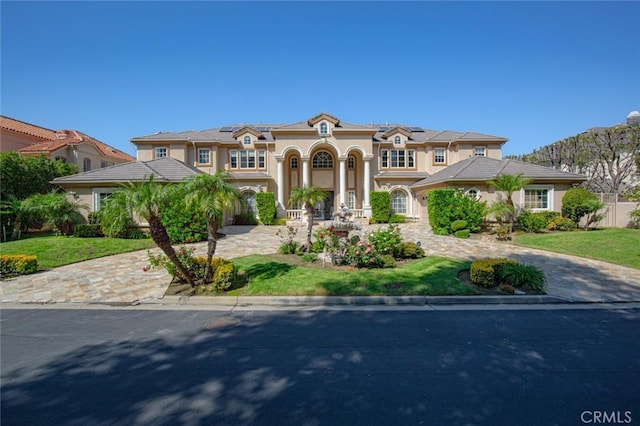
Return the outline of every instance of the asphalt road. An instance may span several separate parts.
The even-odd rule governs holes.
[[[640,310],[542,310],[250,312],[192,311],[4,309],[1,313],[1,425],[197,425],[204,424],[229,425],[563,425],[596,424],[597,419],[615,420],[620,424],[640,424]]]

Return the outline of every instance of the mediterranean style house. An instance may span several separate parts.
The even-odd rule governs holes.
[[[0,116],[0,151],[4,152],[11,151],[16,151],[23,155],[30,156],[44,155],[48,158],[77,165],[79,170],[85,172],[100,168],[108,167],[118,164],[134,161],[135,158],[100,141],[76,130],[52,130],[4,116]]]
[[[162,132],[130,139],[137,149],[137,161],[57,179],[53,182],[72,191],[97,210],[101,202],[123,182],[142,179],[152,174],[161,182],[177,182],[196,173],[213,173],[219,169],[228,170],[243,195],[246,209],[255,211],[255,193],[264,191],[273,192],[276,196],[279,217],[286,217],[290,220],[304,220],[302,206],[289,206],[289,194],[293,188],[313,185],[327,190],[327,198],[317,205],[315,211],[316,219],[330,219],[343,203],[353,212],[356,218],[371,217],[370,191],[390,191],[393,212],[418,220],[426,219],[426,193],[433,188],[454,187],[482,200],[493,201],[499,196],[488,182],[502,173],[515,174],[522,173],[534,181],[513,198],[515,202],[533,210],[560,210],[561,197],[569,187],[584,180],[584,176],[502,158],[502,147],[507,138],[472,132],[440,131],[400,124],[356,124],[347,122],[323,112],[304,121],[281,124],[238,124],[198,131]]]

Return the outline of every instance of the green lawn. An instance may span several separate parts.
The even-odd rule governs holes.
[[[0,243],[0,254],[22,254],[33,255],[37,257],[39,269],[48,269],[90,259],[116,254],[156,247],[151,239],[134,240],[107,238],[82,238],[55,236],[39,236],[4,243]]]
[[[516,244],[523,246],[607,261],[613,263],[640,269],[640,229],[607,228],[598,230],[549,233],[520,235],[515,238]]]
[[[233,259],[234,263],[251,278],[242,288],[231,291],[229,295],[307,295],[311,296],[350,295],[372,296],[377,295],[456,295],[475,294],[474,290],[456,278],[458,271],[469,267],[469,262],[459,261],[445,258],[431,257],[404,263],[400,267],[393,269],[363,269],[341,270],[307,266],[298,266],[283,259],[259,255],[252,255]]]

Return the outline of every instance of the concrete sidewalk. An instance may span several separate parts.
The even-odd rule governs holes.
[[[548,279],[547,290],[547,302],[554,299],[570,302],[640,302],[640,270],[588,259],[520,247],[510,243],[498,242],[488,237],[481,240],[469,239],[465,240],[433,235],[424,223],[401,224],[404,241],[420,241],[427,255],[449,257],[470,260],[491,257],[506,257],[543,268]],[[4,303],[96,303],[129,304],[136,302],[161,303],[170,278],[164,270],[142,271],[148,263],[146,250],[82,262],[4,281],[0,285],[0,300]],[[280,227],[250,226],[229,226],[220,230],[227,236],[219,240],[215,256],[230,258],[252,254],[274,254],[281,242],[277,232]],[[193,244],[198,254],[206,254],[206,243]],[[303,241],[306,230],[300,227],[296,240]],[[219,296],[213,303],[229,303]],[[508,300],[517,301],[519,296],[508,296]],[[167,298],[163,302],[176,303],[173,299]],[[468,300],[479,300],[475,295]],[[373,298],[370,303],[378,303]]]

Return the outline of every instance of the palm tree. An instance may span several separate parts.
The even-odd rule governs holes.
[[[311,247],[311,238],[313,225],[314,209],[316,204],[326,199],[327,192],[319,187],[313,186],[306,186],[295,188],[291,191],[288,202],[290,206],[295,204],[304,205],[308,219],[307,230],[307,251],[309,251]]]
[[[119,191],[123,194],[126,205],[130,211],[139,217],[145,219],[149,225],[149,232],[153,240],[156,244],[174,264],[180,273],[192,287],[196,287],[192,274],[182,263],[179,259],[175,250],[171,244],[170,238],[165,227],[161,222],[159,215],[160,211],[167,206],[169,198],[170,185],[164,185],[154,182],[153,175],[151,175],[148,180],[136,183],[130,182]]]
[[[185,186],[188,201],[196,204],[205,216],[207,224],[208,241],[207,252],[207,260],[204,275],[204,282],[210,282],[212,274],[212,261],[217,245],[217,232],[225,211],[232,208],[237,201],[241,199],[239,189],[229,183],[231,177],[230,173],[224,170],[219,170],[214,174],[200,174],[190,179]]]
[[[24,202],[24,206],[29,212],[39,214],[43,217],[46,222],[52,225],[59,234],[68,236],[73,234],[75,225],[83,222],[84,218],[79,210],[89,210],[89,206],[85,204],[80,204],[77,200],[71,201],[65,195],[54,190],[46,194],[35,194],[27,198]]]
[[[24,226],[28,225],[28,218],[29,212],[24,202],[10,195],[6,201],[0,202],[0,212],[7,215],[9,219],[13,218],[14,223],[12,232],[11,239],[19,238]]]
[[[496,178],[488,182],[489,184],[494,186],[496,190],[504,192],[506,196],[505,202],[510,212],[507,216],[509,221],[511,231],[513,228],[513,222],[515,218],[515,206],[512,199],[512,196],[514,192],[518,191],[531,182],[531,179],[525,178],[522,173],[517,175],[505,174],[501,174]],[[504,209],[502,213],[504,214]]]

